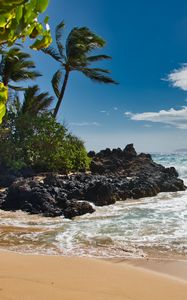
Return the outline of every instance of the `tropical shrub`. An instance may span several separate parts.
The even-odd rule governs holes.
[[[89,169],[89,162],[90,162],[85,149],[84,144],[80,139],[70,134],[64,126],[58,123],[50,113],[43,113],[37,116],[32,116],[28,114],[23,114],[15,117],[14,112],[9,112],[0,129],[0,137],[1,141],[0,148],[0,164],[11,170],[19,170],[24,167],[30,167],[39,172],[52,171],[68,172]]]

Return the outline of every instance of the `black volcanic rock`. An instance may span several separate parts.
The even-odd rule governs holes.
[[[135,150],[132,144],[126,146],[123,151],[119,148],[111,150],[109,149],[103,150],[96,154],[91,152],[90,157],[92,157],[91,170],[91,174],[84,173],[72,175],[62,175],[48,174],[42,182],[38,182],[36,178],[30,179],[19,179],[15,182],[11,184],[7,191],[0,192],[0,208],[6,210],[22,210],[34,214],[41,214],[45,216],[55,217],[61,215],[67,218],[71,218],[85,214],[94,212],[94,208],[90,203],[100,206],[109,205],[114,203],[118,200],[124,200],[128,198],[136,199],[144,197],[151,197],[156,195],[160,192],[173,192],[185,190],[184,182],[178,178],[178,174],[174,167],[167,168],[153,161],[151,155],[142,153],[138,155]]]
[[[134,148],[133,144],[129,144],[124,148],[123,153],[123,154],[126,158],[127,159],[132,159],[136,157],[137,155],[137,153],[135,149]]]
[[[95,211],[91,204],[85,201],[69,200],[68,202],[67,200],[66,206],[63,212],[64,216],[65,217],[71,219],[74,217],[83,215],[89,213],[93,213]]]
[[[119,148],[111,150],[107,148],[106,150],[103,150],[96,154],[93,158],[91,164],[91,172],[94,173],[102,174],[113,173],[118,173],[124,171],[124,169],[128,163],[137,157],[137,154],[133,146],[133,144],[130,144],[126,146],[124,150],[122,150]]]
[[[66,192],[62,189],[55,186],[42,184],[37,182],[37,180],[22,180],[14,183],[9,187],[7,195],[4,193],[0,193],[0,205],[1,209],[14,211],[19,210],[25,211],[31,214],[41,214],[47,217],[54,217],[58,216],[63,215],[68,218],[70,218],[84,214],[89,213],[93,213],[94,209],[88,202],[75,200],[68,200],[67,197],[68,191]],[[55,176],[54,181],[60,179]]]
[[[0,187],[3,188],[9,187],[17,178],[15,175],[9,174],[3,174],[5,175],[0,175]]]
[[[34,181],[23,180],[12,184],[8,190],[8,194],[7,195],[6,200],[3,204],[2,208],[6,210],[20,210],[28,212],[32,214],[43,214],[44,216],[51,217],[62,215],[62,210],[56,206],[56,202],[54,198],[50,194],[42,185]]]
[[[115,199],[114,194],[112,190],[112,185],[108,183],[100,181],[98,181],[94,183],[86,190],[85,197],[86,200],[92,202],[97,206],[102,206],[106,205],[113,204],[115,203]]]

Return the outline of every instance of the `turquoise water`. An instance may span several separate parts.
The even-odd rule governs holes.
[[[187,254],[187,191],[182,192],[168,193],[161,193],[155,197],[119,202],[114,205],[103,207],[97,207],[94,214],[82,216],[77,218],[72,221],[59,217],[54,219],[28,215],[22,212],[6,212],[0,211],[0,248],[21,252],[28,253],[55,254],[60,255],[82,255],[100,257],[136,257],[145,256],[153,252],[163,256],[168,253],[171,255],[182,255]],[[153,160],[166,166],[175,166],[181,176],[187,183],[187,154],[183,153],[178,154],[153,154]]]

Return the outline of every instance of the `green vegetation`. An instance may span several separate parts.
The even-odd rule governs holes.
[[[22,104],[23,105],[21,105],[18,97],[16,95],[15,99],[14,104],[16,107],[17,113],[18,115],[22,115],[29,114],[31,118],[33,116],[37,116],[42,112],[46,112],[50,107],[53,101],[53,97],[49,95],[49,93],[48,92],[42,93],[39,92],[39,87],[36,85],[27,88],[24,94],[24,100]]]
[[[0,65],[0,79],[4,86],[8,87],[15,90],[21,90],[24,88],[21,86],[16,86],[15,83],[17,83],[29,80],[33,80],[37,78],[37,77],[42,75],[40,73],[34,70],[35,66],[34,62],[30,59],[32,57],[27,53],[23,52],[20,48],[16,47],[12,47],[14,48],[11,48],[7,51],[3,51],[2,54]]]
[[[4,84],[0,82],[0,123],[2,122],[2,118],[3,118],[6,112],[6,102],[8,98],[8,88],[4,86]]]
[[[28,91],[26,91],[24,101],[22,106],[17,96],[15,99],[13,104],[9,109],[3,124],[0,129],[0,154],[0,165],[10,170],[19,170],[25,167],[30,167],[36,171],[60,171],[65,172],[83,170],[87,169],[89,166],[89,159],[83,143],[80,139],[68,133],[67,129],[56,121],[50,112],[44,112],[45,105],[41,95],[45,94],[39,94],[37,99],[42,98],[41,107],[38,106],[38,110],[32,110],[31,104],[34,99],[28,97]],[[50,98],[46,98],[46,107],[48,106]],[[32,99],[30,104],[28,100]]]
[[[45,39],[50,33],[49,28],[45,31],[37,21],[32,22],[34,16],[44,11],[48,4],[48,0],[43,0],[39,1],[33,0],[27,1],[15,0],[8,3],[0,0],[0,12],[2,15],[0,18],[0,45],[4,43],[11,45],[20,37],[24,39],[28,36],[31,38],[42,37],[41,39],[37,39],[31,47],[34,49],[40,49],[51,56],[60,63],[60,68],[53,77],[52,84],[57,100],[56,107],[52,109],[54,98],[47,92],[41,92],[38,85],[26,86],[27,81],[37,79],[41,74],[36,71],[36,67],[29,54],[24,51],[17,45],[10,48],[0,47],[1,60],[0,65],[0,145],[0,169],[7,171],[11,170],[16,171],[26,168],[30,168],[38,172],[53,171],[64,172],[71,172],[85,170],[89,169],[90,159],[87,154],[83,141],[68,132],[67,128],[56,121],[56,117],[63,98],[70,72],[75,71],[79,71],[92,80],[102,83],[117,83],[108,75],[110,71],[99,68],[91,68],[90,65],[94,62],[111,58],[106,55],[100,55],[90,56],[91,52],[96,49],[104,47],[105,41],[86,27],[73,28],[68,37],[65,48],[61,42],[64,25],[62,21],[56,28],[56,36],[57,50],[48,46],[50,39]],[[2,29],[5,25],[5,31],[8,30],[13,33],[7,35],[7,39],[2,40]],[[63,69],[65,71],[63,83],[61,85]],[[32,8],[29,15],[28,7]],[[21,22],[21,28],[17,25]],[[32,32],[28,31],[32,26]],[[18,26],[18,30],[13,27]],[[4,21],[8,20],[8,24]]]
[[[54,117],[56,117],[62,102],[67,84],[69,78],[70,72],[75,71],[81,72],[87,77],[94,81],[107,84],[116,83],[109,75],[110,71],[105,69],[99,68],[91,68],[90,66],[93,62],[97,62],[101,60],[110,59],[112,57],[105,55],[90,55],[93,50],[104,47],[105,41],[100,37],[91,31],[89,28],[85,27],[78,28],[78,27],[73,28],[68,36],[65,45],[67,46],[63,46],[62,41],[63,32],[64,26],[64,22],[61,22],[56,28],[56,39],[57,49],[51,46],[45,49],[42,49],[43,52],[49,55],[58,62],[60,63],[60,68],[54,75],[52,79],[52,85],[57,98],[57,103],[54,110]],[[65,71],[65,76],[61,85],[63,71]]]
[[[30,48],[38,50],[49,45],[52,41],[48,24],[48,17],[45,18],[44,22],[46,26],[46,29],[44,29],[43,25],[38,22],[38,16],[45,11],[49,3],[49,0],[14,0],[0,0],[0,45],[8,44],[6,45],[11,46],[19,39],[22,39],[24,42],[27,37],[35,40]]]
[[[27,37],[34,39],[34,43],[31,45],[31,49],[38,50],[44,47],[48,47],[52,40],[50,30],[48,23],[48,17],[46,17],[44,21],[45,27],[38,21],[38,16],[45,11],[49,3],[49,0],[7,0],[0,0],[0,49],[2,50],[3,45],[12,46],[18,39],[22,39],[23,43]],[[6,102],[8,98],[8,90],[3,83],[0,83],[0,124],[2,121],[2,119],[6,112]]]

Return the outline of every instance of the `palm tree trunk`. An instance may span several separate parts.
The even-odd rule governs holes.
[[[68,80],[70,71],[66,70],[66,71],[63,84],[61,92],[57,102],[56,106],[54,110],[53,116],[56,118],[57,115],[61,104],[63,99],[64,95]]]

